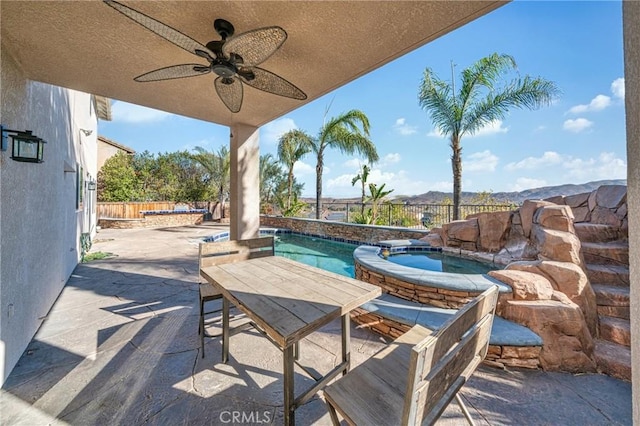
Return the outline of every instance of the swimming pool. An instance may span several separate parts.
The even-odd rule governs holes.
[[[357,247],[356,245],[294,234],[288,234],[285,233],[276,235],[275,242],[275,255],[282,256],[312,266],[353,278],[355,275],[353,252]]]
[[[440,252],[417,252],[413,253],[392,254],[385,259],[399,265],[426,270],[440,272],[471,274],[485,274],[492,270],[499,269],[495,265],[484,263],[473,260],[462,258],[458,256],[453,256]]]
[[[274,236],[275,248],[275,254],[290,259],[349,277],[355,277],[355,272],[353,252],[359,245],[346,242],[330,240],[319,237],[292,233],[290,230],[273,228],[260,228],[260,236]],[[215,235],[203,238],[202,241],[207,242],[228,241],[230,232],[223,232]]]

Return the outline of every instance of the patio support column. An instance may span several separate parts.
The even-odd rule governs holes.
[[[625,73],[626,135],[627,133],[627,185],[628,197],[630,281],[630,304],[632,375],[633,424],[640,425],[640,166],[640,28],[638,24],[640,20],[640,3],[633,1],[623,1],[623,30]]]
[[[260,205],[259,176],[259,135],[257,127],[241,124],[236,124],[231,127],[230,146],[230,205],[231,209],[230,226],[230,240],[253,238],[259,236],[259,209]]]

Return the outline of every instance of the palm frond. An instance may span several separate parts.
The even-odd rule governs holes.
[[[373,163],[379,160],[379,157],[374,143],[367,137],[361,134],[355,133],[346,128],[340,127],[335,127],[332,134],[330,134],[326,140],[328,146],[338,148],[342,153],[349,154],[360,154],[369,162]]]
[[[299,160],[305,155],[311,151],[312,147],[312,138],[305,132],[301,130],[295,129],[284,133],[279,139],[277,151],[277,155],[280,162],[284,163],[288,167],[292,167],[295,162]]]
[[[485,99],[476,103],[465,117],[462,128],[464,134],[473,134],[481,128],[493,121],[505,118],[510,108],[518,108],[537,109],[541,107],[550,105],[556,97],[560,94],[560,90],[555,83],[539,77],[535,78],[526,76],[522,79],[517,79],[512,81],[504,88],[496,94],[489,93]]]
[[[478,99],[481,89],[484,88],[490,91],[495,91],[495,85],[503,75],[510,70],[514,70],[517,66],[514,58],[509,55],[495,53],[487,57],[482,58],[468,68],[462,70],[462,83],[459,95],[460,120],[465,114],[467,108],[475,104]]]
[[[427,68],[424,73],[422,81],[420,85],[418,98],[420,106],[427,112],[434,126],[444,134],[450,134],[454,132],[456,128],[456,111],[455,102],[451,88],[446,82],[439,79],[430,68]]]

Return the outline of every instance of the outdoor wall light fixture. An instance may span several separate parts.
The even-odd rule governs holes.
[[[20,131],[8,129],[0,125],[1,137],[2,140],[1,145],[2,152],[7,150],[7,134],[12,138],[12,153],[11,158],[16,161],[24,162],[41,163],[43,162],[43,149],[46,141],[32,134],[32,130]]]
[[[87,188],[89,191],[93,191],[96,190],[97,186],[97,185],[96,181],[92,180],[87,182]]]

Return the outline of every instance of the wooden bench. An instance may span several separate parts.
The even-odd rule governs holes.
[[[324,389],[324,397],[334,424],[339,425],[338,412],[350,425],[414,425],[435,423],[452,399],[456,398],[469,424],[473,421],[458,392],[486,356],[498,294],[498,287],[494,286],[475,298],[444,324],[442,328],[434,334],[424,327],[417,325],[366,361],[338,380]]]
[[[271,236],[241,240],[220,242],[200,243],[199,248],[199,272],[205,267],[227,263],[231,263],[249,259],[269,256],[273,256],[275,252],[274,245],[274,238]],[[205,325],[211,322],[220,320],[220,317],[207,321],[205,316],[221,312],[221,306],[206,312],[205,303],[221,299],[222,295],[213,285],[205,280],[200,275],[199,296],[199,306],[200,310],[199,327],[200,344],[203,359],[205,355],[204,342],[204,337],[218,337],[219,334],[214,335],[206,332]]]

